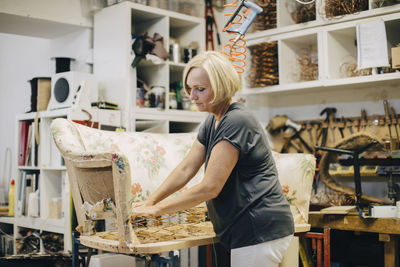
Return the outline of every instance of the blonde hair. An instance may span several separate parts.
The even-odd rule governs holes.
[[[202,68],[207,74],[209,78],[214,95],[214,99],[210,103],[215,104],[222,102],[230,100],[241,88],[241,81],[239,76],[235,69],[231,63],[226,56],[219,52],[211,51],[207,51],[201,53],[197,55],[189,61],[188,65],[185,67],[183,75],[183,83],[185,91],[190,96],[190,91],[187,84],[187,77],[191,69],[196,68]]]

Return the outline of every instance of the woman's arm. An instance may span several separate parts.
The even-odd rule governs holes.
[[[164,181],[155,191],[151,194],[146,202],[146,205],[153,205],[164,199],[173,193],[177,191],[186,185],[193,177],[198,171],[202,165],[204,161],[205,153],[205,149],[203,145],[196,139],[187,155],[177,166]]]
[[[166,213],[170,213],[190,208],[195,206],[203,202],[214,198],[218,196],[230,175],[239,158],[239,150],[227,141],[223,140],[217,143],[212,150],[205,175],[201,182],[178,195],[165,201],[153,202],[157,204],[151,206],[133,207],[133,215],[140,216],[158,216]],[[175,185],[173,180],[167,179],[162,185],[159,190],[155,192],[153,200],[161,200],[161,196],[166,197],[169,192],[174,188],[183,187],[183,181]]]

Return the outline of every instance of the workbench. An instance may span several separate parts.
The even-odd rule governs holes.
[[[379,241],[384,241],[384,266],[389,267],[398,266],[398,235],[400,235],[400,219],[394,218],[364,218],[359,216],[357,212],[351,212],[347,214],[324,214],[317,211],[309,212],[309,222],[312,227],[319,228],[328,227],[332,229],[349,231],[377,233],[379,234]]]

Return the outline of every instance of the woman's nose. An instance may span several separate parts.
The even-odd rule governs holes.
[[[196,99],[197,97],[194,90],[192,90],[189,96],[189,99],[192,100]]]

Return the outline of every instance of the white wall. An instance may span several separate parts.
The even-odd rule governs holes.
[[[16,115],[30,111],[30,103],[31,89],[29,80],[35,77],[51,77],[55,72],[55,61],[50,58],[57,56],[60,57],[72,57],[77,60],[71,63],[71,70],[76,71],[90,72],[90,66],[85,63],[92,47],[92,31],[89,29],[84,29],[56,39],[47,39],[0,33],[0,138],[0,187],[3,187],[9,179],[3,180],[3,165],[6,148],[9,147],[12,149],[13,165],[13,176],[15,176],[16,170],[16,161],[17,155],[16,146]]]
[[[10,147],[12,151],[13,176],[15,173],[17,153],[15,148],[16,134],[15,130],[16,124],[16,115],[30,110],[30,84],[27,82],[34,77],[41,76],[49,76],[53,71],[53,65],[49,58],[50,41],[46,39],[34,38],[8,34],[0,34],[0,130],[0,171],[1,169],[0,185],[4,184],[3,175],[3,165],[6,147]],[[5,177],[7,182],[10,177]]]

